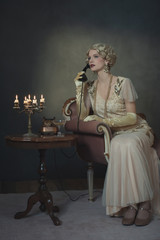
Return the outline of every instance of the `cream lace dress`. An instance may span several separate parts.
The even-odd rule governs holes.
[[[149,200],[152,201],[153,214],[160,214],[160,196],[159,179],[158,162],[159,160],[155,150],[152,146],[154,139],[151,128],[149,126],[146,121],[139,117],[137,123],[138,124],[127,127],[113,129],[113,137],[111,141],[109,162],[105,178],[102,201],[103,199],[103,204],[106,208],[106,215],[123,215],[123,209],[129,205],[132,205]],[[132,102],[137,99],[137,94],[131,80],[119,76],[117,80],[111,88],[111,93],[107,101],[106,112],[104,114],[105,106],[105,101],[97,92],[95,84],[88,87],[88,90],[90,102],[95,115],[109,118],[120,117],[126,114],[125,104],[125,100]]]

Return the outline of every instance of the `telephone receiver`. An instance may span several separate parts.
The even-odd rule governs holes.
[[[87,64],[83,69],[82,71],[86,72],[87,69],[91,67],[90,66],[87,62]]]
[[[82,77],[83,78],[79,79],[79,81],[84,82],[86,82],[88,80],[86,74],[85,73],[81,75]],[[82,71],[86,72],[87,69],[90,68],[89,64],[87,64],[83,69]]]

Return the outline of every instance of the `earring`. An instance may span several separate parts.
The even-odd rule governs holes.
[[[104,68],[104,72],[109,73],[110,72],[110,68],[109,64],[105,64]]]

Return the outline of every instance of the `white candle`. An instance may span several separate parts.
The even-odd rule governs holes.
[[[45,102],[45,97],[44,99],[43,94],[41,94],[40,102],[43,103]]]
[[[27,104],[27,97],[25,96],[24,100],[24,104]]]
[[[17,94],[14,102],[15,103],[19,104],[18,96]]]
[[[30,94],[28,96],[28,102],[27,100],[28,104],[29,104],[33,103],[32,102]]]
[[[37,105],[37,100],[35,95],[34,94],[33,103],[33,104]]]

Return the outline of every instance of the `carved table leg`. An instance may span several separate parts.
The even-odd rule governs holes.
[[[47,171],[45,161],[45,150],[43,149],[41,149],[39,150],[40,154],[40,165],[39,169],[40,179],[40,185],[39,190],[41,206],[40,207],[41,211],[47,209],[48,213],[52,220],[54,224],[58,226],[59,224],[60,226],[61,222],[55,215],[54,217],[54,212],[59,212],[59,208],[58,207],[53,205],[53,201],[52,196],[49,192],[46,185],[47,180],[46,179],[46,173]]]
[[[19,219],[25,217],[31,210],[34,204],[36,204],[39,200],[39,195],[38,197],[37,193],[33,195],[32,195],[29,197],[27,207],[25,211],[21,212],[17,212],[15,215],[15,219]]]
[[[39,182],[40,182],[39,190],[34,194],[29,197],[27,206],[26,210],[22,212],[18,212],[15,214],[15,218],[18,219],[25,217],[31,210],[34,204],[35,204],[38,202],[42,203],[41,204],[40,207],[39,207],[41,211],[43,211],[47,210],[49,215],[51,218],[54,224],[57,226],[61,224],[61,222],[55,215],[54,217],[54,212],[59,212],[59,208],[58,207],[53,205],[53,201],[52,196],[49,192],[46,185],[47,180],[46,179],[46,173],[47,171],[45,161],[45,149],[41,149],[39,150],[40,156],[40,163],[39,170],[40,178]]]
[[[55,225],[60,225],[61,223],[61,222],[55,215],[54,217],[54,212],[59,212],[59,208],[57,206],[53,206],[53,202],[52,195],[47,191],[42,191],[41,194],[40,198],[42,202],[43,201],[46,208],[48,212],[48,213]]]

